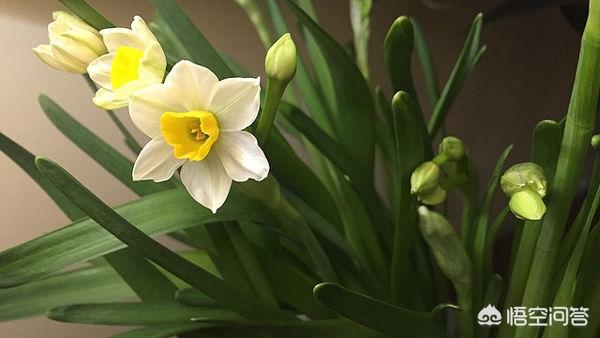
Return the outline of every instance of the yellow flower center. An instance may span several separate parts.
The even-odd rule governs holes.
[[[117,50],[115,57],[112,63],[110,78],[112,87],[113,90],[117,89],[129,82],[138,79],[139,75],[138,73],[140,65],[140,61],[143,56],[143,51],[139,49],[127,46],[120,46]]]
[[[191,111],[183,113],[171,112],[166,112],[162,114],[160,122],[160,130],[166,142],[174,148],[174,157],[181,159],[187,159],[195,161],[199,161],[205,158],[208,154],[212,146],[217,140],[219,136],[219,128],[217,120],[212,113],[205,111]]]

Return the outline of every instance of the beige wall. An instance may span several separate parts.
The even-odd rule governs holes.
[[[450,133],[460,136],[468,143],[474,157],[480,161],[480,173],[487,177],[501,149],[511,142],[517,144],[513,159],[523,159],[529,151],[529,132],[534,123],[542,118],[559,116],[566,109],[578,48],[578,37],[554,9],[540,13],[495,23],[485,27],[483,39],[489,46],[487,54],[457,101],[448,124]],[[134,196],[63,137],[46,119],[37,104],[37,94],[46,93],[97,133],[125,152],[118,133],[105,115],[91,104],[89,90],[80,77],[52,70],[37,60],[31,51],[32,47],[47,40],[46,26],[53,10],[61,7],[56,1],[0,0],[0,107],[0,130],[33,152],[57,160],[107,202],[118,205]],[[372,63],[375,81],[385,83],[380,48],[386,29],[396,16],[403,14],[414,15],[420,19],[431,44],[440,79],[445,79],[458,53],[467,27],[474,13],[499,1],[464,0],[446,1],[455,5],[446,11],[430,11],[418,0],[380,0],[376,5],[373,24]],[[37,186],[4,155],[0,155],[0,251],[66,224],[67,220]],[[262,48],[243,12],[232,1],[214,0],[181,1],[200,28],[217,47],[226,51],[255,74],[261,74]],[[103,337],[116,330],[54,323],[43,319],[0,324],[0,337]],[[345,0],[314,1],[323,23],[340,40],[347,41],[351,35],[346,15],[347,5]],[[149,20],[153,13],[147,1],[97,1],[91,1],[117,24],[127,25],[133,15],[138,14]],[[126,111],[119,111],[119,116],[126,120]]]

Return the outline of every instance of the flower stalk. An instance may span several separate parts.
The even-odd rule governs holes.
[[[275,119],[278,108],[288,83],[292,80],[296,71],[296,47],[289,33],[284,35],[268,50],[265,60],[265,72],[267,76],[267,85],[265,98],[262,112],[259,118],[255,133],[260,144],[264,144],[267,140],[269,134]]]
[[[557,167],[552,186],[553,192],[553,197],[549,205],[547,214],[543,221],[530,272],[525,289],[522,301],[522,306],[542,306],[546,303],[548,296],[548,285],[547,280],[551,274],[555,265],[559,246],[564,230],[569,211],[586,152],[588,148],[596,121],[597,104],[600,87],[600,0],[591,0],[589,4],[589,14],[583,35],[579,60],[572,95],[567,114],[564,132]],[[515,338],[536,337],[540,328],[528,326],[515,329]]]

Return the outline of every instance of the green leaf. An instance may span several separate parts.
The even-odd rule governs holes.
[[[110,338],[168,338],[189,332],[201,329],[213,327],[215,325],[204,323],[188,323],[184,324],[175,324],[155,325],[124,332],[113,336]],[[194,335],[194,337],[199,337],[198,335]]]
[[[92,220],[86,218],[58,230],[49,233],[0,253],[0,288],[10,287],[22,284],[77,263],[92,259],[123,248],[124,244],[101,228]],[[184,189],[174,189],[168,191],[157,193],[123,205],[115,209],[121,216],[133,223],[142,231],[151,236],[155,236],[205,223],[232,220],[250,220],[266,222],[272,221],[271,216],[265,213],[264,209],[258,204],[233,191],[217,215],[198,205]]]
[[[184,288],[179,290],[175,294],[175,299],[185,305],[192,306],[208,307],[213,306],[219,306],[213,299],[209,297],[205,294],[193,288]]]
[[[69,219],[77,219],[85,216],[86,215],[73,204],[45,177],[40,173],[35,166],[35,156],[2,133],[0,133],[0,150],[6,154],[10,158],[36,182],[40,186],[65,214]]]
[[[327,62],[332,79],[331,87],[335,92],[335,100],[334,105],[330,107],[332,120],[335,127],[334,133],[339,142],[346,151],[354,156],[358,163],[362,163],[367,172],[367,179],[371,179],[373,175],[374,147],[374,118],[375,114],[373,100],[369,86],[353,61],[340,45],[329,35],[299,7],[291,1],[287,0],[288,5],[298,18],[304,27],[308,29],[318,45]]]
[[[364,338],[376,336],[376,332],[352,321],[344,319],[331,319],[329,320],[315,320],[286,323],[273,321],[264,322],[248,321],[215,321],[209,320],[205,322],[236,328],[267,333],[277,337],[294,338],[312,338],[316,337],[339,338]]]
[[[395,93],[392,103],[392,113],[394,125],[395,148],[394,157],[395,161],[394,166],[397,173],[394,177],[393,186],[393,219],[395,227],[392,258],[391,282],[393,299],[397,304],[403,295],[413,293],[406,287],[407,277],[410,273],[410,261],[408,256],[413,245],[417,228],[417,198],[410,193],[410,178],[415,168],[424,161],[431,151],[422,117],[413,99],[405,92]]]
[[[496,192],[508,157],[514,146],[510,145],[502,152],[493,171],[485,191],[484,198],[480,205],[475,218],[472,237],[472,243],[471,256],[473,260],[474,274],[474,289],[473,291],[475,302],[474,306],[477,308],[482,305],[487,305],[481,303],[484,291],[484,285],[489,277],[484,275],[484,271],[486,271],[485,264],[487,263],[486,256],[486,243],[490,222],[489,217]]]
[[[278,131],[270,136],[269,141],[263,147],[271,166],[272,171],[282,185],[293,191],[309,205],[336,227],[341,228],[341,223],[340,214],[334,200],[329,191],[322,182],[308,166],[298,156],[294,150],[287,142],[281,133]]]
[[[414,46],[418,56],[423,73],[425,85],[429,98],[430,106],[434,108],[439,98],[439,92],[436,73],[434,69],[430,51],[424,34],[416,18],[412,17],[410,19],[413,27],[414,39]]]
[[[194,24],[184,11],[175,0],[151,0],[151,2],[157,10],[166,25],[179,41],[179,46],[185,49],[186,53],[190,56],[190,60],[196,64],[200,64],[212,70],[220,79],[234,77],[233,73],[219,54],[206,38]]]
[[[408,333],[415,337],[427,338],[429,337],[434,338],[446,337],[444,331],[438,323],[429,314],[410,310],[392,305],[355,292],[332,283],[323,283],[315,286],[314,295],[318,300],[340,314],[364,326],[383,333],[403,337]]]
[[[103,264],[102,265],[82,268],[49,276],[27,284],[7,289],[0,289],[0,321],[12,320],[35,316],[43,315],[51,308],[62,305],[91,302],[114,302],[134,298],[135,294],[131,289],[110,266]]]
[[[480,47],[479,45],[482,23],[482,15],[478,14],[475,18],[467,36],[466,41],[456,63],[444,88],[434,108],[433,113],[428,125],[428,130],[431,137],[435,136],[444,122],[446,116],[463,84],[478,62],[480,58],[485,51],[486,46]]]
[[[106,255],[106,259],[143,300],[150,300],[163,297],[169,299],[176,288],[149,263],[136,252],[124,249]],[[49,195],[55,202],[67,215],[72,220],[80,218],[85,215],[74,205],[50,182],[35,168],[34,157],[26,150],[0,133],[0,147],[28,173]]]
[[[384,42],[384,60],[389,78],[392,84],[392,88],[394,92],[402,91],[406,92],[413,98],[417,98],[413,83],[412,72],[413,36],[413,27],[408,17],[404,16],[399,16],[392,24],[386,35]]]
[[[249,319],[260,320],[295,320],[294,316],[264,303],[254,297],[227,284],[204,269],[183,258],[148,236],[141,230],[129,222],[105,204],[82,185],[62,168],[53,162],[43,158],[36,158],[36,166],[47,177],[71,200],[81,209],[105,229],[124,243],[136,250],[145,257],[197,289],[205,293],[223,305],[230,308]]]
[[[600,264],[600,255],[597,254],[600,252],[600,227],[597,223],[589,235],[584,257],[580,271],[578,275],[578,279],[575,291],[574,304],[589,308],[589,314],[596,314],[600,312],[600,269],[597,268]],[[600,329],[600,316],[594,315],[590,315],[588,326],[579,328],[573,330],[573,338],[592,338],[597,337],[597,334]]]
[[[362,196],[365,202],[371,210],[373,215],[379,215],[382,219],[389,218],[388,211],[382,207],[383,203],[378,195],[369,179],[369,169],[360,166],[349,153],[334,140],[329,137],[323,130],[306,115],[295,107],[289,104],[282,103],[280,107],[280,112],[316,147],[335,165],[345,174],[348,175],[358,194]]]
[[[94,8],[88,4],[85,0],[58,0],[74,14],[90,25],[98,30],[114,27],[114,25]]]
[[[64,322],[109,325],[154,325],[174,323],[189,323],[197,319],[232,320],[240,318],[234,311],[212,307],[207,308],[186,306],[175,302],[144,302],[142,303],[117,303],[95,304],[78,304],[58,307],[51,309],[48,313],[48,318],[58,321]]]
[[[39,102],[45,114],[50,120],[62,133],[103,167],[125,185],[137,194],[142,196],[174,187],[169,183],[156,183],[148,181],[135,182],[132,180],[133,162],[118,152],[107,143],[72,117],[52,100],[48,97],[44,95],[39,95]]]

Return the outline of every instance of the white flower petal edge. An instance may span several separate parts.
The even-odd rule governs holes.
[[[260,107],[260,77],[254,79],[250,78],[230,78],[222,80],[218,83],[214,96],[211,102],[209,111],[212,111],[219,119],[220,128],[224,130],[241,130],[246,128],[251,125],[256,118]]]
[[[162,82],[167,64],[166,57],[158,41],[141,18],[137,15],[133,20],[130,29],[120,27],[104,29],[100,32],[109,54],[99,57],[88,65],[87,71],[92,79],[105,90],[99,90],[93,100],[95,104],[105,109],[114,109],[127,106],[132,93],[144,87]],[[137,79],[133,79],[127,83],[115,89],[112,84],[111,79],[112,66],[118,51],[121,46],[131,47],[144,52],[139,62],[139,68],[137,72]]]
[[[182,60],[175,65],[165,79],[165,85],[173,86],[175,90],[179,91],[180,95],[183,99],[182,104],[186,107],[187,111],[198,110],[206,110],[210,111],[210,104],[213,98],[215,91],[220,83],[217,77],[212,71],[205,67],[197,65],[187,60]]]
[[[151,140],[141,151],[134,165],[132,176],[134,181],[149,179],[153,180],[155,182],[160,182],[165,181],[171,178],[176,170],[184,164],[185,160],[178,159],[172,156],[172,149],[162,137]]]
[[[219,158],[215,153],[210,153],[203,161],[189,161],[184,164],[181,171],[181,178],[184,185],[192,197],[199,203],[208,208],[214,213],[224,204],[230,189],[233,180],[228,176]]]
[[[259,146],[257,140],[251,133],[244,131],[222,131],[219,140],[215,145],[218,154],[227,173],[234,181],[241,182],[246,181],[250,178],[255,180],[260,181],[267,177],[269,170],[269,164],[262,150]]]

